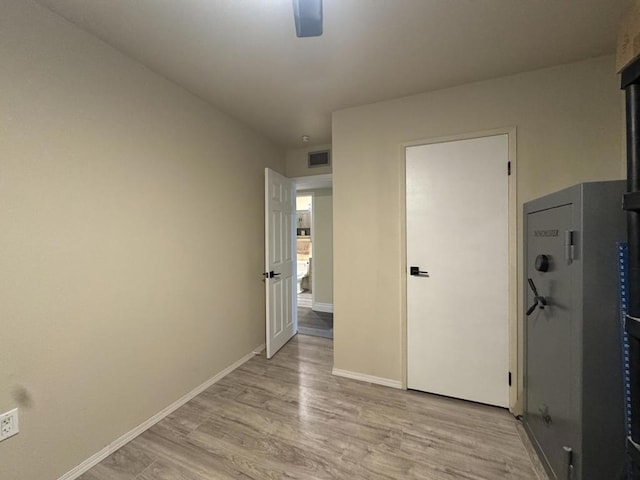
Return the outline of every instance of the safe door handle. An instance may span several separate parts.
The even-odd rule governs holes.
[[[410,269],[410,275],[415,276],[424,276],[429,277],[429,273],[426,271],[421,271],[419,266],[411,266]]]
[[[527,316],[531,315],[537,306],[542,310],[547,304],[545,297],[539,295],[535,284],[531,278],[529,278],[528,283],[534,295],[534,305],[530,306],[526,313]]]
[[[275,273],[273,270],[269,272],[264,272],[263,275],[266,278],[273,278],[282,274],[280,273]]]

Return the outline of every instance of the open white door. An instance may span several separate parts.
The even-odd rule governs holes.
[[[287,178],[266,167],[265,172],[265,271],[266,299],[266,358],[271,358],[297,331],[296,264],[294,256],[295,220],[295,181]]]

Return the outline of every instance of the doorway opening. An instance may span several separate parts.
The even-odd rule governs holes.
[[[314,191],[297,192],[296,205],[296,232],[297,300],[298,334],[309,335],[327,338],[333,338],[333,313],[319,307],[316,284],[316,280],[323,281],[316,274],[316,264],[323,261],[323,249],[322,241],[316,246],[316,240],[321,240],[327,235],[315,235],[318,227],[322,228],[325,223],[316,221],[316,204]],[[319,254],[317,259],[313,253],[317,250]]]
[[[311,230],[313,210],[313,195],[298,195],[296,199],[296,243],[297,265],[297,284],[298,306],[311,309],[312,305],[313,291],[312,266],[313,257],[312,252],[313,243],[311,235]]]

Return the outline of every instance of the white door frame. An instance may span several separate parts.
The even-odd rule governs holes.
[[[333,179],[332,172],[328,174],[317,175],[296,177],[291,178],[295,180],[297,185],[301,183],[308,185],[296,191],[296,196],[299,194],[305,196],[312,196],[311,235],[312,248],[315,243],[316,221],[315,209],[316,201],[316,190],[324,190],[328,189],[333,190]],[[318,305],[316,301],[315,287],[316,283],[316,265],[314,260],[313,262],[311,279],[312,287],[312,309],[317,311],[328,312],[333,312],[332,304],[330,310],[326,308],[326,304],[322,304]]]
[[[508,274],[509,282],[509,369],[511,373],[512,381],[509,391],[509,402],[510,410],[515,414],[522,414],[522,391],[523,387],[522,370],[522,333],[518,319],[518,256],[517,249],[518,227],[518,215],[516,188],[517,184],[516,145],[517,133],[516,126],[498,129],[425,139],[420,139],[400,144],[400,157],[401,233],[401,298],[403,299],[401,316],[402,388],[407,389],[407,357],[408,353],[407,338],[407,265],[406,232],[407,228],[406,213],[406,148],[408,147],[463,140],[499,135],[508,135],[508,157],[511,164],[511,174],[508,178],[508,220],[509,270]]]
[[[315,210],[315,191],[310,191],[306,192],[303,190],[303,194],[311,196],[311,233],[312,253],[311,260],[312,258],[311,273],[311,280],[312,306],[312,310],[315,310],[316,302],[316,281],[315,277],[316,273],[315,263],[317,259],[313,253],[313,249],[315,244],[316,219]]]
[[[306,196],[311,197],[311,225],[310,223],[312,249],[315,242],[315,216],[314,212],[315,206],[315,191],[311,190],[306,190],[296,190],[296,200],[298,196]],[[311,278],[312,292],[312,310],[315,305],[315,269],[312,265]],[[295,252],[296,258],[296,270],[297,268],[297,248]],[[313,260],[313,253],[311,259]],[[297,178],[292,178],[295,180]],[[297,270],[296,273],[297,276]]]

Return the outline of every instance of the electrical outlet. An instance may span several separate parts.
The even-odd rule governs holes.
[[[17,408],[10,411],[0,415],[0,442],[12,436],[17,434],[19,431],[19,427],[18,410]]]

